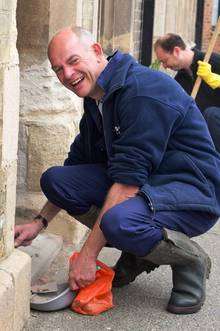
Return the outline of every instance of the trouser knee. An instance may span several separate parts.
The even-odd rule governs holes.
[[[48,200],[60,208],[66,210],[72,216],[85,213],[89,210],[90,206],[78,193],[78,189],[74,188],[74,184],[70,187],[67,186],[67,180],[68,178],[64,176],[65,172],[65,167],[59,166],[54,166],[45,171],[42,175],[40,181],[41,188]]]
[[[60,184],[59,175],[59,169],[60,167],[55,166],[46,170],[42,175],[40,179],[40,184],[42,191],[49,201],[51,202],[62,209],[66,209],[63,203],[63,195],[60,189],[58,188]]]
[[[145,256],[162,238],[162,230],[158,228],[155,228],[143,221],[138,219],[132,218],[132,216],[126,214],[126,210],[123,206],[117,205],[109,210],[104,214],[100,223],[100,227],[108,243],[112,246],[120,250],[128,252],[133,254],[137,256]]]
[[[53,193],[55,193],[56,182],[58,178],[57,167],[54,166],[46,170],[41,176],[40,180],[40,184],[42,192],[46,195],[53,195]]]

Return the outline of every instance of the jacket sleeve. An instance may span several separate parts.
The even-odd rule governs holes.
[[[120,136],[114,140],[112,148],[112,155],[109,160],[109,177],[115,182],[119,182],[124,184],[141,186],[146,183],[150,174],[155,171],[160,164],[161,161],[167,148],[167,144],[170,136],[175,127],[183,115],[177,110],[149,97],[134,97],[125,101],[118,111],[120,124]]]

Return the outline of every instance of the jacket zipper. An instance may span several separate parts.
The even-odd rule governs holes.
[[[103,128],[103,132],[105,144],[108,158],[109,160],[109,152],[107,144],[106,135],[104,122],[103,107],[103,102],[101,99],[100,101],[102,112],[102,116]]]

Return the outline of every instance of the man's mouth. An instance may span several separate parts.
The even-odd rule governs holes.
[[[81,82],[84,78],[84,76],[81,76],[71,82],[70,85],[74,87]]]

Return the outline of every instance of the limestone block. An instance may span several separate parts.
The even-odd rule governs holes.
[[[21,47],[28,48],[46,48],[48,43],[48,37],[50,14],[50,3],[55,1],[46,0],[42,1],[33,1],[19,0],[17,8],[17,18],[19,35],[18,38],[18,46],[20,50]]]
[[[15,18],[16,8],[17,1],[13,0],[8,1],[6,0],[1,0],[0,3],[0,64],[11,63],[18,63],[18,57],[16,49],[16,39],[17,35],[16,26],[16,22]]]
[[[85,29],[91,31],[92,33],[93,27],[93,18],[94,4],[94,0],[86,0],[88,1],[83,1],[82,8],[82,25]]]
[[[5,171],[1,166],[0,171],[0,214],[5,210],[6,196],[6,173]]]
[[[65,211],[61,211],[54,219],[49,225],[47,231],[54,234],[59,235],[60,235],[64,238],[70,240],[74,245],[78,245],[81,242],[88,230],[88,228],[76,220],[71,216],[66,213]]]
[[[5,216],[6,202],[6,180],[5,171],[2,170],[4,169],[0,169],[0,260],[4,255],[5,257],[5,228],[6,220]]]
[[[5,216],[3,212],[0,216],[0,259],[4,257],[5,255],[5,239],[4,230],[5,220]]]
[[[4,68],[0,66],[0,120],[1,126],[2,128],[2,124],[3,108],[3,84],[4,72]],[[2,141],[2,136],[1,139]]]
[[[1,0],[0,3],[0,9],[2,9],[4,11],[10,11],[12,6],[13,2],[17,2],[13,0]]]
[[[30,309],[30,270],[31,262],[30,257],[26,254],[18,250],[14,250],[10,256],[6,259],[0,262],[0,330],[9,331],[17,331],[21,330],[29,317]]]
[[[18,190],[17,193],[17,213],[19,217],[23,217],[29,220],[41,210],[46,201],[46,199],[42,193],[40,192],[32,192],[28,191]]]
[[[0,171],[0,216],[1,214],[0,221],[0,232],[2,235],[0,238],[1,245],[0,256],[8,256],[13,249],[14,245],[13,235],[14,221],[15,212],[16,198],[16,161],[9,166],[5,168],[1,168]]]
[[[10,15],[9,11],[3,10],[3,9],[0,3],[0,64],[4,63],[9,60],[10,49],[9,44],[9,35],[10,19]]]
[[[2,161],[2,120],[0,120],[0,164]]]
[[[153,34],[154,38],[153,42],[155,42],[157,38],[165,34],[165,26],[166,8],[166,0],[156,0],[155,3],[155,10],[154,21]]]
[[[17,163],[18,162],[14,161],[7,167],[6,172],[6,196],[5,215],[6,219],[5,230],[6,234],[5,235],[5,255],[9,255],[13,249],[14,245],[14,220],[15,216],[16,198],[16,187]]]
[[[6,272],[8,271],[1,270],[1,263],[0,265],[0,330],[8,331],[12,331],[13,330],[14,318],[14,293],[13,278]]]
[[[69,124],[71,123],[61,123],[63,124],[55,123],[32,123],[28,125],[28,164],[27,183],[29,191],[40,191],[39,179],[40,179],[42,173],[49,167],[56,165],[62,165],[65,158],[69,149],[70,142],[72,139],[72,132],[74,131],[74,127]]]
[[[2,145],[2,162],[7,163],[17,159],[17,149],[18,135],[19,113],[19,71],[17,65],[12,67],[8,68],[4,71],[3,92],[3,112],[2,116],[3,122]]]
[[[21,102],[20,113],[21,117],[26,116],[45,116],[49,113],[71,112],[78,116],[82,108],[82,99],[78,97],[72,92],[64,87],[58,80],[55,74],[50,67],[49,61],[39,61],[36,53],[31,53],[32,57],[24,56],[21,57],[21,66],[25,66],[21,68]]]
[[[73,25],[75,24],[75,20],[76,10],[77,1],[61,0],[57,1],[51,1],[50,4],[50,12],[49,41],[55,33],[62,28],[66,26]],[[65,10],[62,9],[65,8]]]
[[[27,169],[27,128],[25,124],[20,121],[19,126],[19,130],[18,149],[18,164],[17,183],[17,190],[26,187]]]
[[[5,36],[9,35],[10,28],[10,24],[8,23],[10,23],[9,18],[10,20],[10,12],[5,10],[3,11],[0,6],[0,31],[1,35]]]

